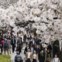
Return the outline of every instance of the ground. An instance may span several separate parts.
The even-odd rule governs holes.
[[[11,62],[10,57],[9,55],[0,55],[0,62]]]

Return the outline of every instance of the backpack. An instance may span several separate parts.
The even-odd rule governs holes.
[[[22,57],[20,55],[16,55],[15,58],[15,62],[22,62]]]

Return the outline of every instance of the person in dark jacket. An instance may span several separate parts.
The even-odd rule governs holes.
[[[1,53],[0,54],[2,54],[3,50],[3,46],[2,37],[0,40],[0,45]]]
[[[17,50],[17,55],[15,56],[15,60],[13,61],[18,62],[23,62],[23,60],[19,52]]]
[[[25,33],[24,37],[23,41],[24,39],[24,43],[26,43],[26,37],[27,39],[26,35]]]
[[[59,47],[59,40],[55,40],[53,44],[53,57],[54,57],[56,53],[59,57],[60,50]]]
[[[16,40],[14,36],[13,36],[11,40],[12,50],[13,53],[15,50],[16,44]]]
[[[41,50],[38,56],[39,62],[44,62],[45,60],[45,53],[43,49],[42,52]]]
[[[18,53],[21,53],[22,45],[23,45],[22,40],[22,38],[19,38],[17,41],[17,46],[16,50],[20,52]]]
[[[4,41],[4,54],[6,54],[6,51],[9,55],[9,44],[7,38],[5,38]]]

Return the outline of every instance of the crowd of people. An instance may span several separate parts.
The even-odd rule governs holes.
[[[59,48],[59,43],[58,42],[60,41],[56,40],[53,45],[53,47],[51,44],[43,43],[48,46],[47,47],[43,47],[41,39],[36,36],[36,35],[33,37],[29,36],[31,37],[26,37],[28,36],[24,35],[23,41],[21,37],[17,37],[17,38],[14,36],[13,36],[10,38],[6,37],[2,38],[0,38],[0,50],[1,50],[0,54],[3,54],[4,51],[4,54],[8,53],[6,54],[11,54],[11,50],[13,54],[15,50],[16,51],[16,55],[14,59],[14,62],[24,62],[22,61],[29,62],[60,62],[61,61],[60,58],[60,54],[61,52]],[[25,55],[25,59],[22,59],[22,56],[20,54],[22,50],[22,49],[24,46],[23,46],[25,43],[24,55]],[[53,59],[53,60],[52,61],[52,59]]]

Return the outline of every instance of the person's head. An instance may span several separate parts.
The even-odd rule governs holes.
[[[36,53],[35,49],[33,53],[36,54]]]
[[[37,47],[38,48],[40,48],[38,44]]]
[[[20,54],[18,50],[16,53],[18,56]]]
[[[58,57],[56,53],[55,56],[56,59]]]
[[[14,38],[14,35],[12,35],[12,38]]]
[[[4,39],[7,39],[7,36],[5,36]]]

